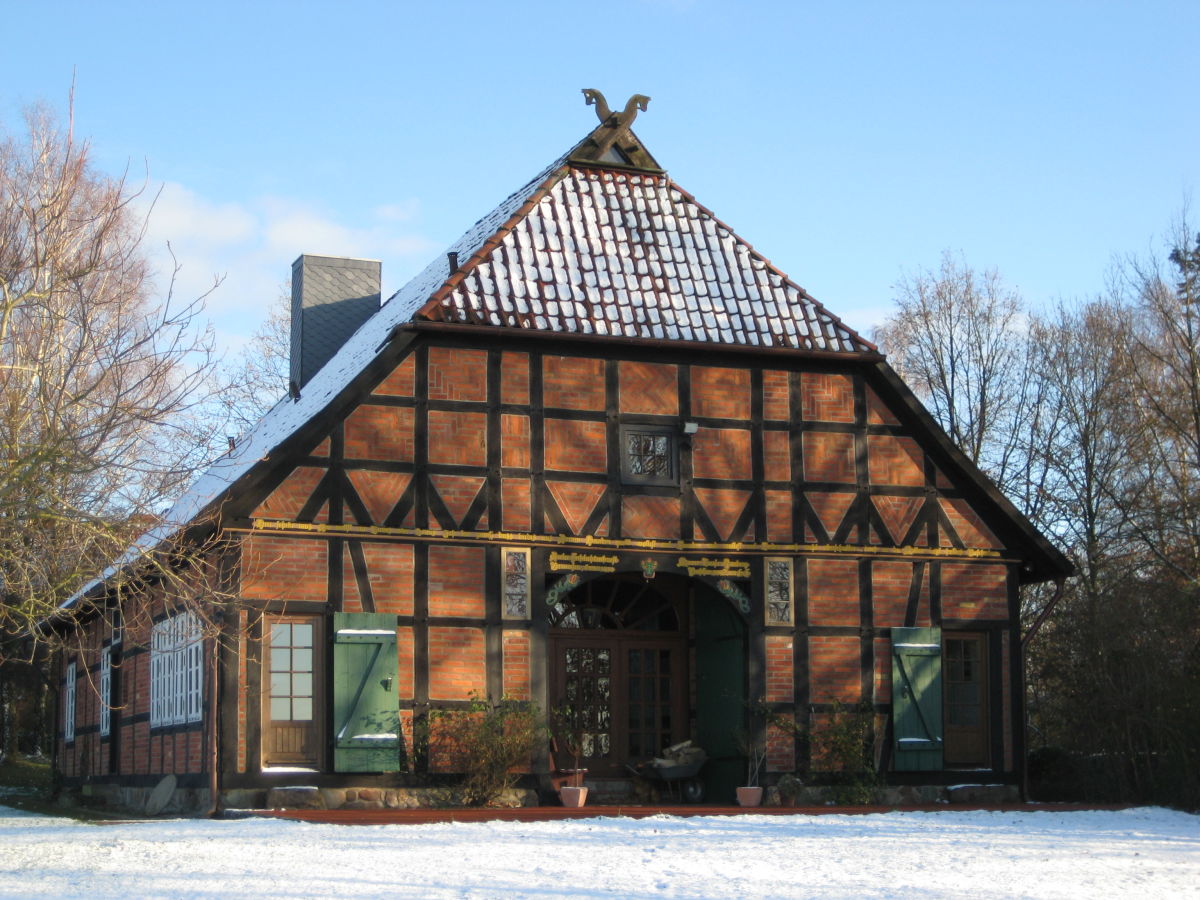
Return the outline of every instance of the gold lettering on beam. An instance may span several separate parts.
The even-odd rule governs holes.
[[[560,571],[569,570],[573,571],[614,572],[619,560],[619,556],[579,553],[563,553],[555,551],[550,553],[549,562],[551,571]]]
[[[690,576],[726,576],[738,578],[748,578],[751,574],[751,567],[748,561],[724,558],[716,559],[704,557],[697,559],[689,559],[681,556],[677,561],[677,565],[687,571]]]
[[[256,518],[251,520],[249,527],[229,527],[229,532],[302,533],[331,537],[344,536],[404,541],[409,540],[446,541],[538,547],[573,546],[585,549],[663,553],[722,553],[735,552],[761,555],[830,556],[845,555],[882,558],[964,559],[1018,562],[1018,558],[996,549],[904,546],[900,547],[884,547],[876,545],[789,544],[768,542],[748,543],[730,543],[674,540],[628,539],[590,536],[580,537],[526,533],[427,529],[300,522]],[[699,560],[686,560],[688,565],[697,568],[699,574],[723,575],[739,578],[749,577],[749,562],[735,560],[703,558]],[[736,570],[725,572],[716,570],[725,565],[732,565]],[[709,569],[704,563],[712,563],[717,568]]]

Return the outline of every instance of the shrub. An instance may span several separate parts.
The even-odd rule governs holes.
[[[506,698],[495,704],[474,695],[468,708],[457,710],[436,710],[430,713],[429,738],[431,755],[451,771],[463,774],[463,779],[458,789],[457,800],[464,805],[485,806],[495,803],[503,793],[515,785],[521,769],[528,769],[532,756],[547,739],[545,723],[536,705]]]
[[[836,701],[828,718],[812,735],[813,767],[824,773],[831,787],[829,796],[835,803],[845,805],[864,805],[876,802],[881,779],[874,762],[874,735],[873,714],[868,704],[849,708]]]

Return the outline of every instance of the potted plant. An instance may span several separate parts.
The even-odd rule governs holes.
[[[584,776],[588,771],[580,765],[585,743],[588,733],[584,711],[569,704],[562,704],[554,712],[554,732],[558,740],[573,760],[573,767],[569,769],[558,768],[556,773],[559,777],[566,776],[558,788],[560,801],[564,807],[584,807],[589,789],[584,784]]]
[[[739,730],[736,737],[739,749],[747,761],[747,777],[745,785],[735,788],[738,804],[744,807],[756,807],[762,804],[763,789],[758,783],[759,774],[766,755],[765,743],[760,741],[749,730]]]

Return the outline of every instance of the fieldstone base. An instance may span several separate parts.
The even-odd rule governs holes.
[[[271,809],[325,809],[366,810],[431,808],[457,805],[452,790],[436,788],[389,788],[377,787],[323,788],[294,786],[273,788],[267,792],[265,807]],[[538,806],[537,793],[531,790],[512,789],[503,793],[494,805],[498,807]],[[254,808],[253,797],[235,797],[233,791],[226,794],[227,806],[239,808]]]

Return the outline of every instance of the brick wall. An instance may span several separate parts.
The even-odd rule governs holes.
[[[695,477],[747,479],[752,478],[751,433],[746,429],[700,428],[692,439],[692,457],[693,473]]]
[[[482,617],[484,613],[484,549],[476,547],[442,546],[430,545],[428,552],[428,599],[430,616],[471,616]]]
[[[579,357],[545,356],[543,360],[544,383],[543,392],[544,407],[586,410],[603,410],[605,406],[605,389],[604,364],[602,360]]]
[[[807,578],[809,621],[815,625],[844,625],[855,626],[860,625],[858,562],[852,559],[814,559],[807,561]]]
[[[547,418],[544,423],[545,443],[545,463],[546,469],[603,473],[607,471],[606,425],[602,422]]]
[[[241,582],[241,594],[245,599],[267,600],[280,599],[325,602],[327,594],[328,570],[328,546],[327,541],[251,534],[243,539]]]
[[[515,699],[530,699],[530,635],[526,630],[504,630],[502,641],[503,665],[503,692],[505,696]]]
[[[363,404],[357,407],[347,416],[344,426],[344,444],[346,457],[353,459],[374,459],[394,461],[411,461],[414,456],[414,438],[413,434],[414,410],[406,407],[375,406]]]
[[[254,511],[253,516],[280,519],[296,519],[302,509],[327,471],[323,468],[309,467],[297,467],[284,480]],[[328,521],[326,504],[322,509],[315,521]]]
[[[831,636],[811,636],[809,640],[810,698],[812,702],[823,703],[838,701],[845,703],[856,703],[861,700],[860,645],[857,637]]]
[[[943,563],[941,567],[941,594],[943,617],[950,619],[1008,619],[1007,570],[1003,564],[968,563]]]
[[[809,481],[854,483],[856,479],[854,445],[853,434],[808,431],[803,434],[804,476]]]
[[[484,634],[481,629],[465,627],[429,627],[429,694],[432,699],[447,700],[459,700],[468,699],[472,693],[482,693],[485,689],[485,669]]]
[[[440,463],[483,467],[486,463],[486,414],[482,413],[439,410],[430,410],[428,414],[428,458]]]
[[[849,423],[854,421],[854,411],[852,381],[848,375],[802,372],[801,377],[801,405],[802,415],[805,420]]]
[[[750,419],[750,370],[699,366],[692,366],[691,371],[691,386],[692,414],[701,417]]]
[[[487,352],[479,350],[439,347],[435,345],[429,347],[427,368],[428,378],[428,395],[430,399],[486,402]]]
[[[669,415],[678,415],[678,381],[677,366],[640,362],[621,361],[618,366],[619,378],[619,408],[622,413]]]

